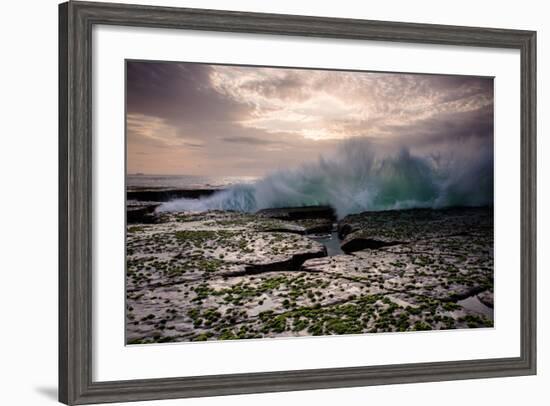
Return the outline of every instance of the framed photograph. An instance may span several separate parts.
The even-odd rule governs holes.
[[[59,400],[67,405],[524,375],[536,374],[535,244],[536,32],[526,31],[68,1],[59,7],[59,151],[60,251]]]

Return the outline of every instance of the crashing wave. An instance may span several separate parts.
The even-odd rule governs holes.
[[[405,146],[393,147],[359,138],[344,141],[332,156],[319,158],[317,162],[303,165],[297,168],[272,172],[253,184],[241,184],[200,199],[179,199],[165,203],[159,207],[158,211],[187,211],[228,210],[251,212],[266,208],[324,205],[332,205],[339,217],[364,211],[415,208],[439,208],[451,206],[470,206],[493,205],[493,156],[492,143],[484,143],[474,140],[457,142],[426,154]]]

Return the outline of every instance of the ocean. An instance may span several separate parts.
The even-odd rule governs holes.
[[[130,174],[126,176],[126,185],[128,190],[145,189],[187,189],[191,190],[196,189],[224,189],[239,184],[248,184],[252,183],[257,179],[256,177],[246,176],[239,177],[235,176],[207,176],[185,175],[158,175],[136,174]]]

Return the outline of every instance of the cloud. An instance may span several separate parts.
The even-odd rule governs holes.
[[[487,144],[493,144],[493,80],[489,78],[441,75],[405,74],[230,66],[185,63],[127,62],[127,94],[129,162],[133,159],[133,153],[155,151],[147,156],[148,166],[158,173],[177,170],[181,173],[229,173],[237,175],[260,175],[274,168],[299,165],[303,160],[315,160],[319,155],[329,153],[344,139],[360,137],[417,148],[427,149],[468,139],[478,139]],[[145,155],[135,155],[136,161],[145,162]],[[169,150],[171,164],[162,151]],[[177,164],[178,155],[184,163]]]
[[[211,120],[232,120],[237,118],[248,110],[246,105],[227,98],[213,89],[209,84],[212,66],[203,64],[173,63],[136,62],[128,61],[127,66],[127,112],[159,117],[173,123],[180,123],[184,121],[199,123]]]
[[[274,142],[273,141],[257,138],[246,136],[234,136],[232,137],[222,137],[221,139],[226,142],[235,143],[247,144],[256,145],[266,145],[271,144]]]
[[[178,128],[167,123],[165,119],[141,114],[127,114],[126,122],[127,128],[127,136],[130,145],[134,145],[151,146],[159,148],[171,148],[179,146],[198,147],[202,147],[203,145],[200,140],[194,140],[183,136]]]
[[[417,123],[436,118],[442,114],[474,111],[493,105],[492,79],[436,75],[400,74],[356,72],[321,71],[289,69],[231,67],[217,66],[212,69],[210,76],[213,87],[232,100],[251,105],[249,114],[239,121],[242,126],[268,132],[290,132],[303,137],[316,140],[329,138],[340,139],[365,135],[380,136],[393,134],[386,132],[390,127],[413,126]]]

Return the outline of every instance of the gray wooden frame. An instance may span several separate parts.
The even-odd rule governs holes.
[[[238,394],[433,381],[527,375],[536,374],[536,69],[536,32],[530,31],[449,26],[254,13],[80,2],[70,2],[59,5],[59,401],[68,404],[78,404]],[[92,220],[92,169],[91,92],[92,28],[94,24],[164,28],[173,28],[263,34],[279,34],[318,37],[520,49],[521,59],[521,352],[518,358],[509,358],[307,370],[122,381],[96,382],[92,381]]]

